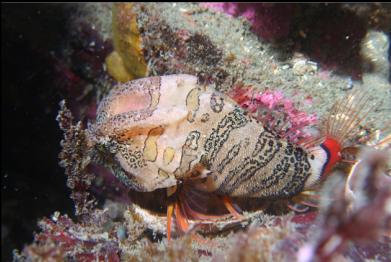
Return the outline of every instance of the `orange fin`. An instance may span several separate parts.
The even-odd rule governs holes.
[[[189,224],[186,216],[183,211],[181,207],[177,202],[175,205],[175,212],[176,220],[179,230],[183,232],[187,232],[189,228]]]
[[[174,187],[167,188],[168,206],[167,204],[167,236],[168,242],[171,238],[171,230],[172,218],[174,211],[176,203],[172,200],[174,194],[176,193],[177,187],[178,186],[172,186]]]
[[[200,220],[216,220],[221,219],[227,216],[228,215],[210,215],[199,212],[195,210],[189,205],[188,201],[181,201],[180,203],[183,207],[184,210],[187,216],[193,219]]]
[[[171,229],[172,217],[174,209],[175,203],[169,203],[167,207],[167,238],[169,242],[171,238]]]
[[[203,192],[197,190],[191,185],[183,185],[179,191],[175,195],[175,200],[169,203],[167,209],[167,237],[169,241],[171,238],[171,227],[173,212],[175,215],[176,224],[179,232],[195,234],[194,232],[189,232],[189,219],[203,221],[215,221],[227,218],[232,216],[239,220],[244,218],[239,212],[238,209],[229,197],[227,196],[220,197],[213,193]],[[172,197],[176,189],[170,188],[167,192],[168,195]],[[200,242],[196,235],[193,239]],[[228,210],[229,214],[225,211]]]
[[[234,205],[230,197],[226,196],[223,196],[222,199],[224,204],[227,209],[235,218],[239,220],[243,218],[243,215],[242,215],[236,210]]]

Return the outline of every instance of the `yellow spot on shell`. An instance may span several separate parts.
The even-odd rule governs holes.
[[[145,77],[147,70],[147,66],[143,56],[141,44],[141,36],[137,26],[137,14],[132,11],[133,4],[127,3],[119,3],[113,5],[112,20],[112,24],[113,42],[115,51],[107,57],[106,62],[109,74],[118,81],[124,82],[136,78]]]
[[[143,150],[144,155],[144,159],[147,161],[155,161],[157,157],[158,151],[157,144],[157,140],[164,131],[164,128],[160,127],[156,127],[158,128],[151,129],[146,140],[145,141],[144,152]]]
[[[158,172],[159,176],[164,177],[169,177],[168,173],[164,171],[161,169],[159,169]]]
[[[186,101],[186,105],[189,112],[187,119],[189,122],[193,122],[195,118],[196,113],[199,108],[199,96],[201,91],[200,88],[195,88],[191,90],[187,96]]]
[[[164,165],[169,165],[173,159],[175,154],[175,150],[171,147],[167,147],[164,152],[163,155],[163,161]]]
[[[160,96],[160,93],[158,92],[153,92],[151,95],[151,102],[150,107],[151,109],[155,109],[158,105]]]

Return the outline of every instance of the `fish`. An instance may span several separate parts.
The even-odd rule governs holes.
[[[232,197],[268,199],[284,199],[293,197],[319,184],[342,158],[341,153],[347,142],[359,132],[359,125],[363,122],[370,111],[367,107],[368,99],[362,92],[351,94],[336,103],[331,110],[322,128],[322,135],[316,138],[295,143],[277,135],[266,128],[255,118],[228,96],[217,91],[208,85],[200,83],[195,75],[178,74],[143,78],[119,84],[113,88],[98,106],[96,122],[89,129],[97,144],[105,145],[110,144],[110,153],[118,166],[114,175],[129,188],[142,192],[150,192],[162,188],[166,189],[170,202],[167,208],[167,235],[170,240],[171,221],[174,213],[179,227],[185,233],[188,229],[187,217],[202,219],[211,219],[215,218],[195,210],[190,204],[191,196],[188,192],[189,188],[201,194],[212,194],[220,197],[223,204],[233,216],[240,218],[240,210],[231,202]],[[187,188],[180,193],[179,187]]]

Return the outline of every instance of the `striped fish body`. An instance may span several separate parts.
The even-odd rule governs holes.
[[[145,78],[117,85],[100,104],[96,123],[93,127],[94,133],[98,141],[113,141],[117,145],[113,156],[122,171],[116,173],[122,182],[139,191],[152,191],[159,188],[168,188],[188,179],[205,177],[202,183],[197,186],[199,189],[224,195],[269,198],[280,198],[295,195],[303,191],[311,175],[319,173],[315,157],[301,148],[275,136],[238,106],[233,100],[209,87],[197,84],[197,78],[189,75],[172,75],[168,76]]]

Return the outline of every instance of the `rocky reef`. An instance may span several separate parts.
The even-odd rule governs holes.
[[[390,36],[384,30],[391,22],[388,14],[371,5],[356,6],[331,4],[295,5],[291,4],[179,3],[123,3],[119,4],[81,4],[73,8],[68,25],[71,32],[62,49],[50,55],[57,82],[65,94],[66,102],[60,102],[57,120],[64,135],[61,143],[60,166],[64,168],[71,199],[75,205],[75,215],[56,212],[39,220],[40,231],[35,233],[33,242],[19,251],[14,251],[14,261],[271,261],[305,261],[364,260],[389,261],[391,252],[391,196],[390,121],[391,109],[390,60],[389,56]],[[244,211],[242,219],[231,217],[212,222],[189,220],[191,231],[183,236],[173,227],[174,239],[168,242],[166,238],[166,217],[167,198],[165,192],[139,193],[127,188],[112,175],[109,156],[90,146],[86,129],[95,118],[97,106],[115,82],[124,82],[141,77],[182,73],[196,75],[201,83],[207,84],[228,95],[255,117],[265,126],[293,142],[309,137],[315,132],[313,126],[319,124],[336,100],[352,90],[366,90],[376,109],[368,115],[366,123],[361,124],[355,143],[359,148],[358,152],[344,151],[352,160],[338,166],[324,183],[315,192],[308,192],[300,199],[287,199],[270,201],[235,199]]]

